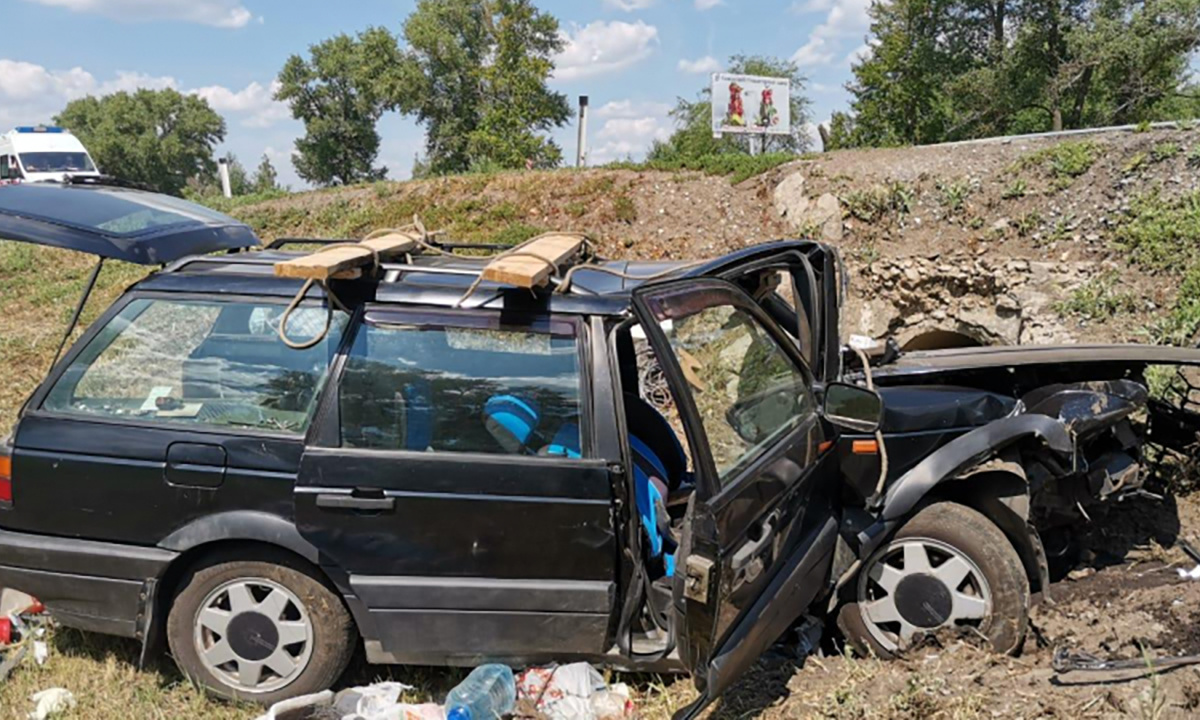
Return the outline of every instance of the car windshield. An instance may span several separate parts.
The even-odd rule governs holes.
[[[21,163],[26,173],[69,172],[95,172],[96,168],[91,159],[86,152],[27,152],[20,155]]]

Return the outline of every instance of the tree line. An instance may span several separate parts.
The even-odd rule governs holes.
[[[1200,117],[1200,87],[1188,67],[1200,47],[1200,0],[877,0],[870,6],[871,30],[864,54],[852,67],[851,104],[821,129],[826,149],[919,144],[1049,130]],[[415,161],[413,176],[561,165],[564,152],[548,134],[569,122],[573,114],[567,96],[548,87],[563,40],[558,20],[528,0],[421,0],[396,33],[382,26],[334,36],[288,58],[280,72],[277,96],[304,125],[304,135],[296,140],[293,162],[299,177],[317,186],[345,185],[386,178],[387,168],[377,164],[381,140],[376,125],[386,112],[413,118],[425,129],[424,154]],[[167,88],[74,100],[54,120],[79,135],[104,171],[173,194],[213,192],[216,185],[215,148],[226,138],[226,123],[203,99]],[[677,162],[750,150],[746,137],[712,138],[710,93],[705,87],[693,98],[679,98],[670,114],[677,128],[667,141],[654,142],[647,156],[652,161]],[[766,151],[800,153],[809,147],[807,80],[795,63],[780,58],[734,55],[726,66],[730,72],[790,78],[793,134],[766,139]],[[253,176],[229,156],[235,194],[278,190],[277,173],[266,156]]]

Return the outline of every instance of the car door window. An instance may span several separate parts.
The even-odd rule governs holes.
[[[662,327],[693,397],[721,483],[734,476],[782,437],[814,415],[815,405],[807,373],[791,359],[775,339],[752,313],[734,304],[718,304],[674,316],[662,322]]]
[[[573,323],[551,322],[542,327],[502,327],[485,319],[474,326],[460,327],[460,319],[451,324],[433,319],[416,323],[367,322],[354,338],[339,389],[342,446],[349,448],[581,457],[581,388],[579,346]]]
[[[43,404],[44,410],[76,416],[227,427],[240,427],[299,434],[306,430],[348,318],[335,312],[324,340],[307,350],[290,349],[277,337],[284,306],[234,302],[135,299],[118,312],[87,345],[56,382]],[[324,329],[327,318],[324,308],[299,308],[289,318],[288,335],[295,341],[314,337]]]

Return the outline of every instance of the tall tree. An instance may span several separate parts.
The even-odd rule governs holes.
[[[264,153],[260,163],[254,174],[252,181],[253,192],[260,193],[264,193],[276,191],[281,189],[278,182],[277,172],[268,155]]]
[[[377,80],[378,94],[401,113],[413,116],[426,127],[426,171],[433,174],[464,171],[477,167],[519,168],[530,161],[539,166],[555,166],[561,161],[561,149],[543,133],[566,123],[572,114],[565,95],[548,90],[547,82],[553,69],[552,56],[564,47],[557,19],[536,9],[530,0],[420,0],[414,13],[405,20],[402,34],[407,46],[394,64],[392,52],[383,52],[375,58],[371,73]]]
[[[225,139],[225,121],[200,97],[182,94],[173,89],[156,90],[140,89],[132,93],[120,92],[99,98],[91,96],[73,101],[54,119],[55,123],[69,129],[80,138],[101,168],[107,173],[170,194],[181,195],[189,179],[215,173],[214,147]]]
[[[310,47],[308,59],[293,54],[286,62],[280,74],[276,99],[288,102],[294,117],[305,124],[305,135],[296,140],[295,168],[302,178],[320,186],[342,185],[379,179],[386,176],[387,168],[374,166],[381,142],[375,126],[386,106],[378,94],[379,84],[369,71],[380,61],[371,53],[380,48],[395,48],[395,38],[384,28],[371,28],[355,37],[341,34]]]
[[[719,139],[713,137],[711,87],[702,88],[695,101],[680,97],[670,115],[678,128],[666,142],[656,142],[650,153],[650,159],[662,160],[699,157],[705,155],[734,152],[745,153],[750,151],[750,138],[742,135],[728,134]],[[729,60],[728,73],[789,78],[791,87],[790,92],[791,134],[766,136],[764,147],[765,151],[798,153],[809,149],[810,140],[804,128],[808,120],[808,100],[804,93],[806,79],[792,62],[772,57],[736,55]]]
[[[924,143],[1035,131],[1129,123],[1188,114],[1194,106],[1184,97],[1189,61],[1200,46],[1200,0],[877,0],[870,10],[876,43],[870,55],[854,67],[855,80],[847,86],[853,95],[851,116],[836,116],[829,131],[831,146]]]

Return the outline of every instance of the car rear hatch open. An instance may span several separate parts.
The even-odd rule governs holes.
[[[106,178],[86,178],[62,183],[33,183],[0,186],[0,239],[30,243],[76,251],[97,256],[99,260],[87,282],[54,360],[56,362],[76,325],[106,259],[111,259],[142,265],[165,265],[187,256],[250,248],[259,245],[259,240],[248,226],[226,215],[178,198],[121,186]]]
[[[260,243],[248,226],[225,215],[179,198],[127,188],[102,185],[45,183],[0,186],[0,238],[78,251],[100,257],[145,265],[166,264],[186,256],[253,247]]]

